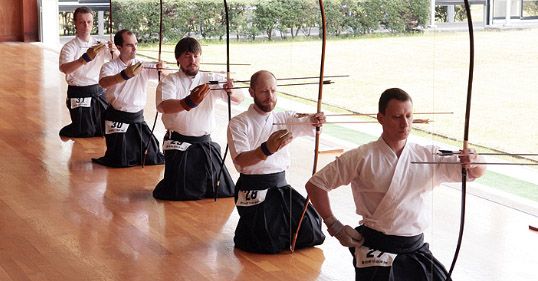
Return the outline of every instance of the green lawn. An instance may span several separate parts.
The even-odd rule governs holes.
[[[486,175],[476,180],[476,182],[492,187],[496,189],[516,195],[526,199],[531,200],[538,202],[538,185],[537,185],[511,177],[491,171],[488,171]]]

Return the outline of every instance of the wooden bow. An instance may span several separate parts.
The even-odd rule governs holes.
[[[163,0],[159,0],[160,11],[159,26],[159,37],[158,54],[158,58],[157,62],[160,63],[161,61],[162,46],[163,34]],[[158,111],[156,111],[156,112],[150,135],[150,139],[148,139],[148,142],[144,151],[144,153],[142,161],[142,167],[144,167],[148,152],[149,146],[151,142],[151,138],[153,135],[156,124],[158,117]],[[161,69],[158,69],[158,80],[160,83],[161,77]]]
[[[162,48],[163,32],[163,0],[159,0],[160,9],[159,28],[159,36],[158,55],[158,63],[162,62],[161,61]],[[161,74],[161,70],[158,70],[158,79],[160,83]]]
[[[464,129],[463,148],[465,152],[468,148],[471,102],[474,67],[474,36],[469,0],[464,0],[464,4],[466,13],[469,32],[469,68],[467,88],[467,93],[465,117]],[[450,269],[446,280],[451,280],[451,276],[458,258],[463,236],[465,221],[466,194],[467,182],[467,168],[462,164],[461,170],[462,178],[461,201],[460,221],[460,225],[457,243]]]
[[[112,25],[112,0],[109,0],[109,20],[108,33],[109,31],[110,42],[113,42]],[[110,49],[111,59],[115,58],[114,57],[114,53],[112,49]]]
[[[322,42],[322,46],[320,64],[320,68],[319,81],[318,92],[317,107],[316,114],[321,112],[324,75],[325,54],[326,46],[326,17],[325,13],[323,0],[318,0],[320,9],[321,19]],[[309,196],[307,196],[304,207],[297,225],[297,228],[293,236],[293,240],[290,240],[290,251],[294,252],[300,229],[306,213],[310,204],[310,200]],[[312,175],[316,173],[317,169],[318,156],[319,148],[319,142],[321,131],[319,125],[316,129],[314,156],[312,172]],[[290,224],[291,222],[291,211],[290,213]],[[290,232],[291,230],[291,224],[290,226]]]
[[[226,0],[224,0],[225,19],[226,25],[226,69],[227,81],[229,81],[231,77],[230,76],[230,53],[229,38],[230,40],[229,31],[229,14],[228,5]],[[217,183],[213,190],[214,194],[214,201],[216,201],[218,192],[220,185],[220,179],[223,172],[224,167],[226,158],[228,153],[229,147],[228,143],[227,143],[220,167],[217,176]],[[227,96],[228,110],[228,121],[232,120],[231,119],[231,92],[229,91]]]

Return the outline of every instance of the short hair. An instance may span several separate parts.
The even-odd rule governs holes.
[[[271,75],[272,77],[276,79],[275,75],[269,71],[265,70],[259,70],[252,75],[250,79],[250,83],[249,87],[254,90],[254,88],[259,78],[262,74],[267,73]]]
[[[379,113],[385,114],[385,111],[387,107],[389,102],[394,99],[404,102],[408,100],[412,102],[412,100],[409,94],[403,90],[399,88],[389,88],[382,93],[380,98],[379,100],[378,109]]]
[[[77,16],[80,14],[92,14],[93,16],[93,11],[89,8],[84,6],[76,9],[73,14],[73,20],[76,24]]]
[[[195,39],[191,37],[184,37],[176,44],[175,49],[175,57],[176,59],[184,53],[186,52],[195,53],[201,53],[202,52],[200,43]]]
[[[133,34],[130,30],[126,29],[122,29],[115,34],[114,39],[114,44],[118,46],[122,46],[124,41],[123,37],[123,33],[124,34],[130,35],[129,36]]]

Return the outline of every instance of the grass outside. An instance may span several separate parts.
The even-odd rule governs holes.
[[[468,36],[466,32],[435,32],[412,36],[374,37],[362,39],[332,39],[327,42],[325,69],[325,75],[348,74],[349,78],[331,79],[337,83],[324,86],[323,100],[325,108],[330,105],[355,112],[376,112],[378,96],[385,88],[400,87],[413,96],[415,111],[453,111],[454,115],[435,115],[421,118],[434,119],[434,123],[427,128],[427,132],[436,135],[435,139],[445,141],[450,144],[461,146],[463,131],[468,71]],[[475,32],[475,67],[469,141],[480,151],[496,150],[512,153],[538,153],[538,89],[538,29],[505,31],[485,31]],[[319,71],[321,44],[319,40],[304,40],[255,43],[232,42],[230,49],[230,59],[232,63],[250,63],[249,66],[231,66],[232,77],[237,80],[249,79],[250,75],[260,69],[270,70],[278,77],[317,76]],[[506,176],[490,172],[481,181],[486,184],[538,202],[538,186]],[[226,62],[226,47],[224,41],[203,46],[203,62]],[[280,87],[280,91],[309,100],[316,100],[318,94],[317,85],[296,87]],[[347,132],[345,127],[326,126],[324,132],[361,144],[367,141],[370,137],[357,135],[357,131]],[[204,65],[204,70],[225,71],[226,66]],[[175,61],[173,53],[163,53],[163,60]],[[174,46],[168,45],[162,49],[172,52]],[[156,56],[156,53],[140,51],[141,54]],[[528,157],[537,162],[538,157]]]

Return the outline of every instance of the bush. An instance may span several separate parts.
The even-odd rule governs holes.
[[[429,14],[429,0],[325,0],[324,5],[327,22],[327,33],[336,37],[343,34],[358,35],[379,31],[380,25],[392,32],[409,32],[427,23]],[[275,32],[279,32],[281,38],[296,37],[301,32],[308,37],[312,28],[320,26],[320,14],[317,2],[310,0],[237,0],[229,4],[229,12],[230,34],[238,40],[244,38],[254,40],[260,36],[265,36],[272,41]],[[222,0],[168,0],[163,2],[163,38],[165,42],[169,41],[176,42],[180,37],[197,35],[205,39],[223,39],[226,33],[225,20],[225,13]],[[126,28],[134,32],[140,42],[156,43],[159,38],[159,23],[160,11],[158,2],[154,0],[112,0],[113,20],[113,32]],[[69,19],[72,13],[60,13],[63,25],[61,29],[63,33],[74,33],[73,23]],[[108,29],[108,19],[105,25]]]
[[[409,32],[414,30],[418,27],[426,24],[429,18],[429,0],[383,0],[382,6],[385,12],[385,17],[382,22],[389,31],[396,32]]]

